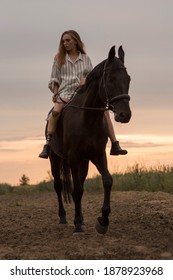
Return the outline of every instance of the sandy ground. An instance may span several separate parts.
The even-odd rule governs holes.
[[[85,234],[78,236],[73,236],[73,222],[74,204],[66,205],[68,225],[59,225],[57,214],[56,196],[54,192],[42,193],[0,195],[0,260],[14,259],[27,259],[32,260],[57,259],[121,259],[173,259],[173,196],[167,193],[129,192],[112,192],[110,223],[109,229],[107,235],[99,235],[95,230],[95,222],[100,213],[103,195],[100,193],[91,193],[85,192],[83,199],[83,210],[85,222]]]

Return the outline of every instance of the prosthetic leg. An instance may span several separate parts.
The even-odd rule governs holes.
[[[39,155],[40,158],[43,158],[47,159],[49,155],[50,148],[50,144],[53,132],[54,134],[56,127],[56,126],[60,113],[54,110],[53,110],[50,115],[50,116],[48,120],[48,125],[46,137],[46,144],[44,146],[42,151]]]

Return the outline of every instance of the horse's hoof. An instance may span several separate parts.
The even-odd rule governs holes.
[[[73,233],[74,237],[75,236],[83,235],[84,233],[83,227],[84,226],[75,228],[74,232]]]
[[[105,226],[101,225],[99,221],[97,219],[96,226],[95,227],[97,232],[100,234],[106,234],[108,229],[108,226]]]
[[[74,231],[73,234],[73,236],[80,236],[84,235],[84,231]]]
[[[59,224],[67,224],[67,220],[65,218],[61,218],[59,222]]]

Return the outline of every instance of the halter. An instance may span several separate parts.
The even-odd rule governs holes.
[[[103,74],[102,78],[101,83],[103,83],[103,87],[105,91],[106,97],[106,101],[107,107],[109,110],[112,106],[113,110],[111,111],[115,112],[115,109],[114,106],[110,103],[124,99],[130,100],[130,96],[129,95],[125,93],[126,94],[120,94],[111,98],[110,97],[107,90],[106,83],[106,70],[109,68],[105,66],[107,65],[104,65]],[[127,69],[123,66],[121,66],[117,69]]]

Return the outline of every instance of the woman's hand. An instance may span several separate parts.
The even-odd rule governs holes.
[[[86,78],[81,78],[80,82],[79,83],[80,86],[84,85],[86,80]]]
[[[57,99],[58,93],[54,93],[52,97],[52,100],[55,104]]]
[[[53,91],[52,101],[55,103],[56,103],[58,94],[58,85],[55,81]]]

